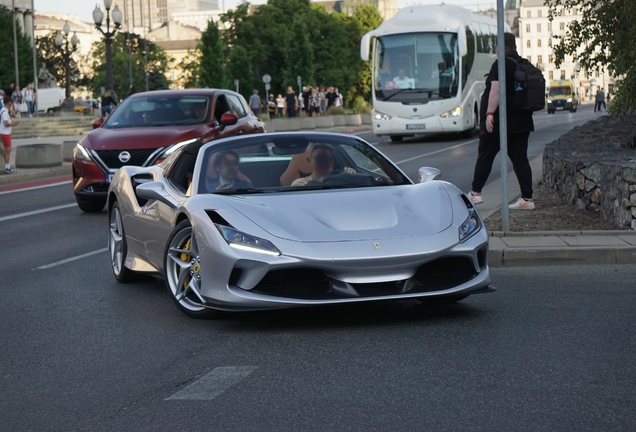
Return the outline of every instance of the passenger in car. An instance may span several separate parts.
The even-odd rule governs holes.
[[[323,176],[328,173],[334,171],[335,159],[335,152],[333,146],[326,144],[315,144],[308,147],[310,154],[309,159],[309,163],[311,170],[311,174],[298,178],[291,183],[291,186],[304,186],[311,181],[316,181],[320,182]],[[343,171],[349,174],[355,174],[355,170],[349,167],[345,167]]]
[[[312,148],[311,144],[303,153],[293,155],[287,168],[280,178],[280,184],[283,186],[290,186],[297,179],[308,176],[313,172],[312,167],[310,163],[310,159]]]
[[[218,190],[225,190],[249,188],[253,188],[252,182],[247,181],[239,178],[239,165],[240,159],[238,154],[232,150],[226,150],[217,155],[212,164],[214,172],[206,177],[206,189],[210,192]]]

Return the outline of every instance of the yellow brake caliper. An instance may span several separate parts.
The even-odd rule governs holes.
[[[186,262],[190,262],[190,257],[187,253],[182,253],[181,255],[181,259]],[[190,250],[191,242],[191,238],[188,238],[187,242],[185,244],[182,248],[184,250]],[[185,289],[189,283],[190,279],[190,275],[187,275],[183,282],[184,288]],[[181,270],[184,271],[186,270]]]

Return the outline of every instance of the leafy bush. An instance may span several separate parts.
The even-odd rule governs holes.
[[[358,110],[358,113],[363,114],[371,114],[372,112],[372,107],[371,107],[368,105],[363,105],[365,106],[361,106]]]
[[[327,113],[329,115],[344,115],[345,113],[345,111],[343,107],[338,107],[332,106],[328,108]]]

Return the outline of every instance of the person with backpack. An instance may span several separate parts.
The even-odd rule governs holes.
[[[511,161],[521,189],[521,197],[513,204],[508,205],[510,209],[519,209],[530,210],[534,209],[531,168],[527,156],[529,133],[534,131],[533,112],[545,108],[545,80],[540,71],[519,56],[516,50],[515,35],[505,32],[505,57],[507,109],[507,143],[508,155]],[[478,154],[473,176],[472,189],[467,196],[474,205],[484,202],[481,192],[490,174],[494,160],[500,149],[499,122],[499,91],[498,62],[495,61],[487,77],[486,86],[481,101],[480,113],[481,125],[479,137]]]

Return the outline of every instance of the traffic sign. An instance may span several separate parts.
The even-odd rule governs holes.
[[[262,76],[262,80],[265,84],[269,84],[271,81],[271,76],[269,74],[265,74]]]

